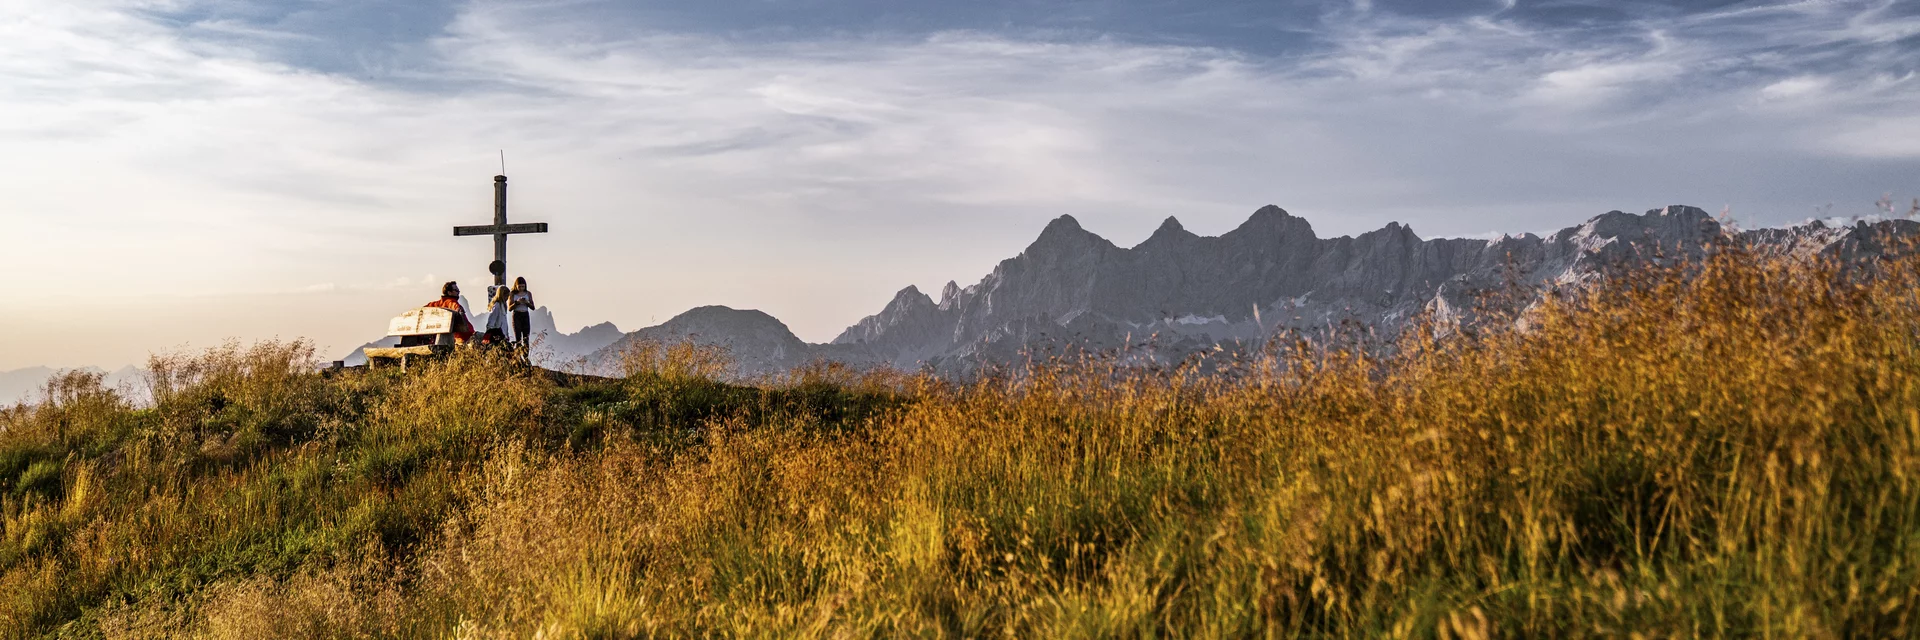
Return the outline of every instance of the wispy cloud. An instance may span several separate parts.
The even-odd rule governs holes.
[[[0,170],[22,184],[0,222],[35,241],[0,252],[0,269],[17,274],[66,265],[18,287],[46,300],[163,288],[188,293],[296,290],[333,282],[332,296],[409,271],[478,279],[487,249],[475,240],[450,240],[444,227],[485,221],[495,150],[509,149],[517,214],[555,222],[551,237],[514,239],[516,265],[588,317],[636,324],[709,302],[767,309],[819,340],[885,301],[895,287],[976,277],[1027,242],[1045,218],[1068,212],[1122,243],[1140,239],[1170,213],[1200,232],[1219,233],[1269,201],[1311,217],[1324,233],[1355,233],[1397,218],[1430,235],[1547,230],[1601,211],[1685,202],[1783,221],[1804,217],[1810,205],[1914,187],[1916,67],[1920,18],[1886,3],[1810,2],[1695,13],[1650,9],[1601,24],[1555,21],[1498,6],[1415,16],[1382,3],[1331,3],[1282,31],[1292,44],[1277,52],[1092,29],[958,29],[738,34],[607,23],[599,3],[467,2],[401,42],[315,64],[305,43],[336,44],[339,37],[245,5],[182,1],[0,6]],[[368,319],[340,318],[326,338],[350,344]]]
[[[1824,77],[1803,75],[1788,78],[1766,85],[1760,89],[1761,96],[1768,100],[1791,100],[1820,94],[1829,88],[1831,82]]]

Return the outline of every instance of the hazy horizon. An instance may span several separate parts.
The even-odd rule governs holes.
[[[1904,201],[1920,190],[1920,8],[1893,2],[1259,2],[882,3],[836,0],[749,3],[125,1],[19,3],[0,10],[0,171],[9,176],[0,269],[20,276],[0,317],[0,372],[35,366],[120,368],[160,351],[270,338],[310,337],[333,359],[381,333],[388,317],[431,299],[445,279],[476,292],[487,283],[488,240],[451,237],[449,226],[488,223],[499,150],[506,149],[513,222],[549,222],[553,233],[511,240],[512,274],[526,276],[564,331],[608,320],[631,332],[704,304],[764,310],[813,343],[828,340],[911,284],[933,293],[948,280],[970,285],[1063,213],[1123,247],[1142,241],[1169,214],[1200,235],[1222,234],[1268,203],[1310,220],[1320,236],[1355,235],[1399,220],[1425,238],[1552,231],[1605,212],[1690,203],[1755,226],[1869,213],[1884,192]]]

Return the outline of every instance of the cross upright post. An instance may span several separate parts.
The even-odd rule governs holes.
[[[488,266],[494,277],[494,285],[506,285],[507,239],[510,234],[531,233],[546,233],[549,229],[547,223],[535,223],[509,224],[507,220],[506,192],[507,178],[503,174],[494,177],[495,205],[493,225],[471,226],[456,226],[453,230],[455,236],[492,235],[494,242],[494,262]]]
[[[493,223],[497,228],[507,224],[506,203],[506,191],[507,183],[505,175],[498,175],[494,177],[495,209]],[[495,285],[505,285],[506,248],[508,237],[506,233],[497,233],[493,235],[494,243],[494,259],[502,264],[502,268],[500,273],[495,274]]]

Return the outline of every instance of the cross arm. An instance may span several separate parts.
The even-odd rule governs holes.
[[[548,223],[521,223],[519,224],[463,226],[455,226],[453,230],[455,236],[499,235],[508,234],[543,233],[548,232]]]

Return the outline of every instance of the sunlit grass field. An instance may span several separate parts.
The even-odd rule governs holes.
[[[54,380],[45,403],[0,412],[0,635],[12,637],[1092,637],[1915,637],[1920,587],[1920,260],[1905,257],[1851,268],[1725,251],[1686,267],[1646,270],[1535,305],[1517,321],[1466,331],[1411,330],[1389,348],[1355,339],[1279,340],[1258,351],[1172,368],[1123,368],[1092,358],[959,382],[818,367],[756,387],[715,382],[724,361],[684,344],[634,352],[622,381],[556,376],[480,355],[409,370],[318,374],[307,344],[271,343],[155,358],[152,407],[133,407],[85,373]]]

